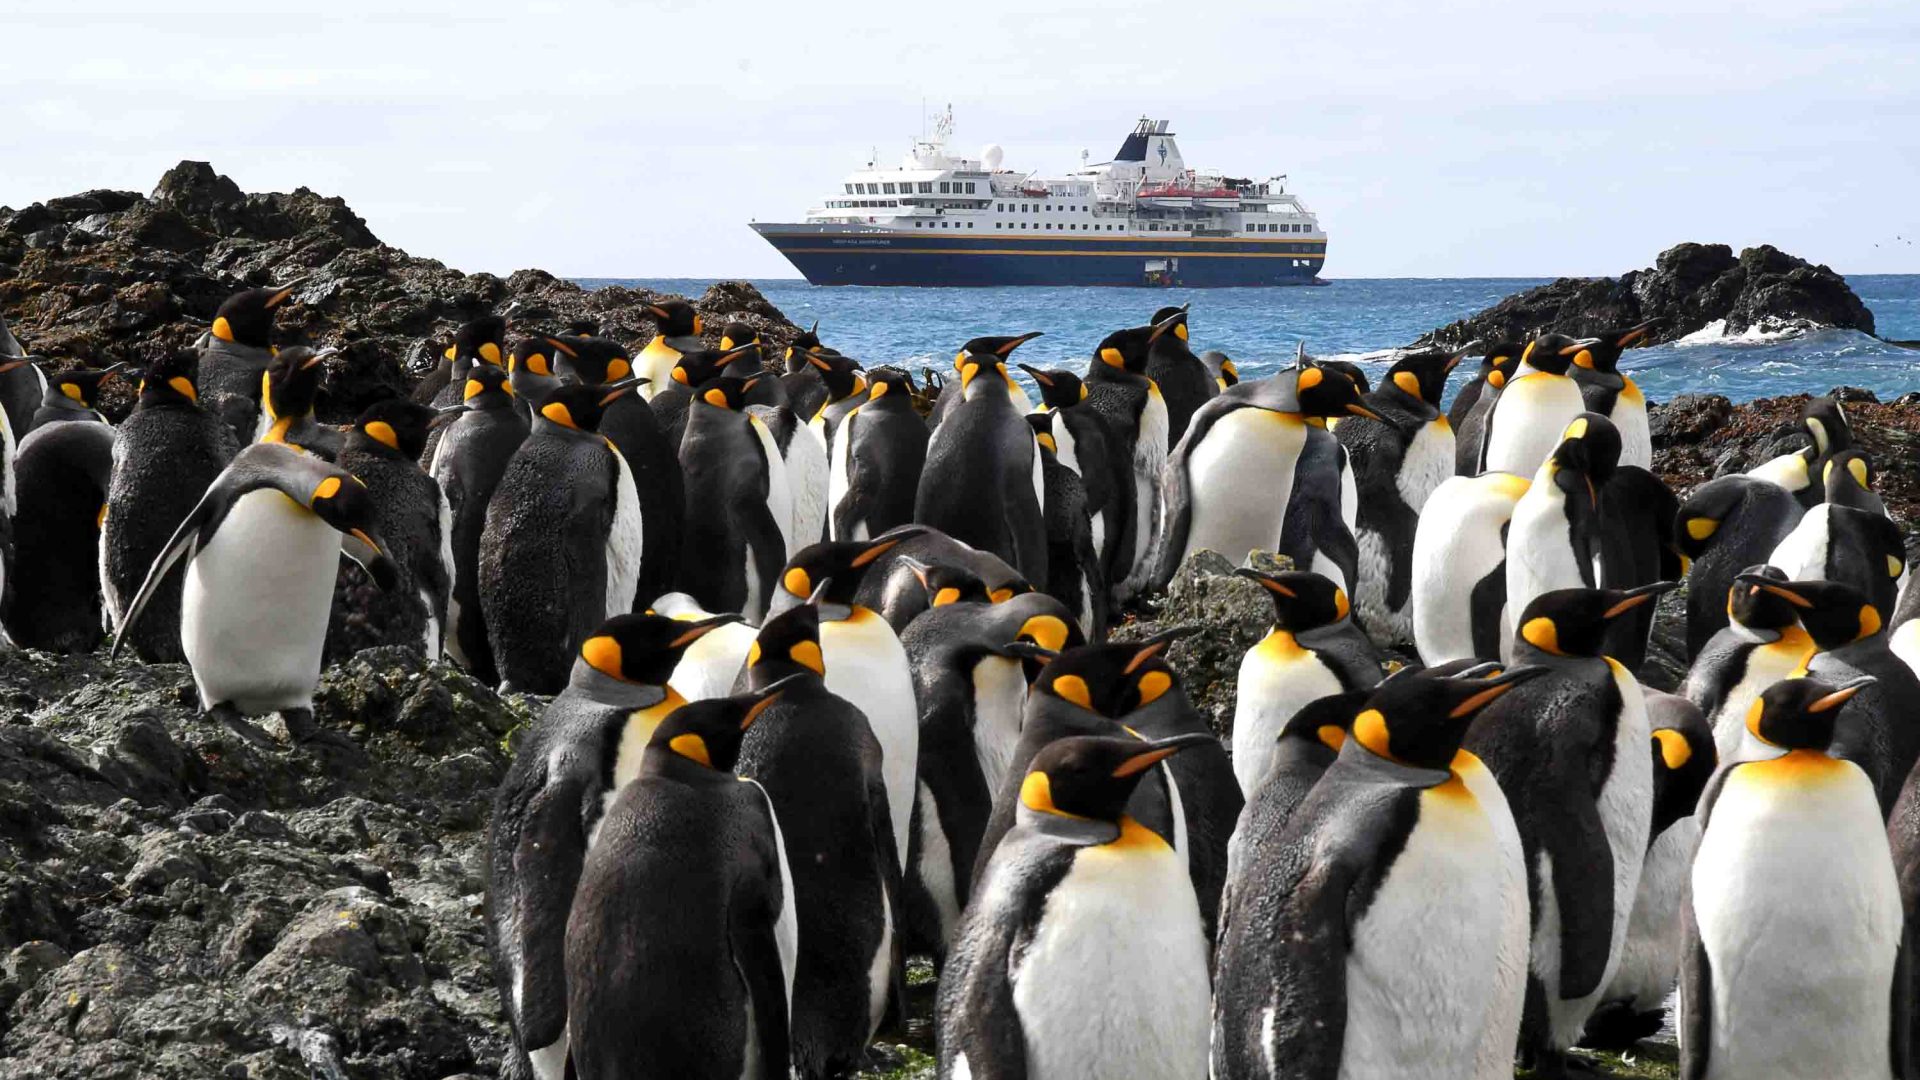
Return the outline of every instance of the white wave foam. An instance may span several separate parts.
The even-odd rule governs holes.
[[[1672,342],[1675,347],[1689,347],[1705,345],[1736,345],[1765,344],[1803,336],[1823,328],[1806,320],[1794,319],[1764,319],[1737,334],[1728,334],[1726,319],[1717,319],[1696,331]]]

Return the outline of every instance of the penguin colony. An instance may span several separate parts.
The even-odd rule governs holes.
[[[1674,989],[1685,1077],[1912,1077],[1908,917],[1920,902],[1920,622],[1901,541],[1838,403],[1820,398],[1805,411],[1805,448],[1677,498],[1653,475],[1645,399],[1617,361],[1648,327],[1483,344],[1477,372],[1443,410],[1458,353],[1405,353],[1372,388],[1358,368],[1309,358],[1251,382],[1221,352],[1194,353],[1186,307],[1101,339],[1082,371],[1027,367],[1038,401],[1010,371],[1029,333],[968,340],[944,377],[862,365],[806,332],[780,354],[736,324],[710,349],[700,314],[680,300],[649,307],[660,332],[639,354],[591,333],[527,334],[495,316],[465,324],[415,399],[380,402],[343,430],[313,419],[325,351],[274,346],[273,317],[295,290],[262,288],[226,300],[199,348],[131,372],[44,369],[0,323],[4,629],[19,646],[81,652],[110,639],[147,662],[187,662],[206,711],[281,717],[292,740],[315,739],[311,701],[339,614],[505,689],[552,696],[495,797],[486,914],[516,1078],[831,1077],[861,1068],[875,1033],[903,1022],[905,957],[931,956],[940,972],[935,1025],[942,1078],[1497,1078],[1582,1072],[1574,1046],[1626,1047],[1660,1029]],[[1272,630],[1242,658],[1230,740],[1211,732],[1167,658],[1186,628],[1127,643],[1106,638],[1201,548],[1234,557],[1273,606]],[[1688,678],[1677,696],[1640,686],[1655,602],[1687,574]],[[94,409],[103,380],[139,378],[138,407],[115,428]]]

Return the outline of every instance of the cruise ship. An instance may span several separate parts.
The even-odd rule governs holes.
[[[977,160],[954,156],[946,148],[954,126],[950,108],[892,170],[873,163],[846,176],[837,191],[799,222],[751,224],[813,284],[896,286],[1271,286],[1318,284],[1328,241],[1315,216],[1287,189],[1285,175],[1257,181],[1187,167],[1167,120],[1141,118],[1111,159],[1055,177],[1005,170],[1001,148],[989,144]]]

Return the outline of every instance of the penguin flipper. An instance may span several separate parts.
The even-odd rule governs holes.
[[[1898,1079],[1912,1076],[1911,1036],[1912,978],[1912,927],[1910,919],[1904,926],[1897,952],[1891,989],[1890,1018],[1890,1074]]]
[[[511,855],[513,874],[508,901],[518,912],[517,919],[497,919],[502,929],[511,929],[514,941],[498,943],[500,950],[517,958],[516,983],[507,998],[518,1006],[513,1025],[524,1049],[550,1046],[567,1034],[567,997],[565,951],[568,916],[587,853],[582,808],[600,802],[587,775],[576,770],[557,777],[543,771],[528,781],[541,784],[531,793]],[[511,797],[502,791],[501,806]]]
[[[1712,1028],[1712,975],[1709,961],[1700,937],[1691,902],[1685,905],[1683,930],[1684,958],[1679,986],[1679,1007],[1678,1030],[1680,1049],[1679,1080],[1706,1080],[1710,1062],[1710,1043]],[[1893,1038],[1901,1037],[1896,1025]]]
[[[755,1027],[762,1070],[759,1080],[784,1080],[789,1074],[790,1060],[789,1004],[787,998],[787,982],[774,925],[781,912],[781,900],[762,889],[753,889],[756,894],[744,898],[745,902],[735,907],[737,914],[729,933],[732,956],[749,994],[749,1012]]]
[[[109,660],[116,656],[126,637],[167,575],[176,564],[196,551],[206,531],[215,521],[215,509],[229,502],[234,494],[217,480],[202,496],[176,530],[156,558],[139,590],[127,607],[109,651]]]
[[[905,954],[902,930],[905,926],[905,887],[902,869],[904,858],[898,853],[884,779],[879,773],[877,763],[867,787],[871,835],[880,863],[882,885],[891,923],[894,928],[889,973],[890,990],[882,1021],[882,1027],[904,1026],[906,1022]]]
[[[1558,807],[1548,809],[1546,846],[1551,853],[1551,881],[1540,882],[1542,891],[1552,889],[1561,925],[1559,985],[1556,992],[1564,999],[1581,998],[1602,988],[1611,947],[1613,930],[1613,858],[1596,798],[1577,792],[1570,798],[1556,800]]]

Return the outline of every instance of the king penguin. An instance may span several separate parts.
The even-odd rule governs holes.
[[[1276,834],[1247,837],[1217,955],[1211,1075],[1223,1077],[1510,1078],[1513,1043],[1521,1021],[1528,882],[1514,820],[1500,789],[1461,741],[1477,717],[1543,672],[1518,668],[1489,678],[1448,678],[1417,672],[1383,682],[1357,715],[1336,759]]]
[[[683,654],[706,636],[737,621],[730,614],[689,623],[654,615],[617,615],[597,628],[574,657],[567,684],[526,732],[494,797],[487,844],[486,921],[495,977],[512,1037],[504,1076],[562,1080],[567,1056],[567,1008],[564,954],[566,925],[586,852],[596,841],[602,816],[616,791],[639,774],[643,750],[663,720],[687,701],[667,682]]]
[[[1792,493],[1777,484],[1747,475],[1734,474],[1709,480],[1690,493],[1677,511],[1673,537],[1680,554],[1689,560],[1687,610],[1687,655],[1696,657],[1718,631],[1728,626],[1725,600],[1736,576],[1749,566],[1765,564],[1773,551],[1792,531],[1805,511]]]
[[[1149,586],[1163,583],[1153,579],[1153,558],[1166,527],[1162,488],[1172,446],[1167,404],[1159,388],[1146,373],[1154,327],[1136,327],[1111,333],[1097,345],[1084,378],[1088,404],[1106,419],[1121,475],[1117,476],[1119,528],[1107,576],[1114,605],[1123,605]]]
[[[208,334],[202,338],[197,383],[208,408],[227,422],[241,445],[255,440],[264,375],[274,354],[271,342],[274,314],[291,298],[295,287],[249,289],[235,294],[220,304]]]
[[[1242,568],[1235,573],[1260,585],[1274,605],[1274,622],[1265,637],[1245,654],[1239,665],[1232,737],[1234,774],[1243,795],[1250,798],[1273,764],[1281,733],[1295,715],[1318,699],[1375,686],[1381,680],[1381,656],[1363,630],[1350,618],[1351,608],[1345,591],[1324,576],[1308,571],[1267,572]]]
[[[980,1076],[1084,1077],[1201,1080],[1207,1075],[1208,960],[1198,907],[1177,851],[1126,813],[1136,786],[1153,767],[1179,751],[1217,741],[1202,734],[1146,743],[1124,736],[1066,738],[1043,749],[1019,783],[1017,822],[985,868],[977,902],[967,908],[941,981],[935,1018],[941,1080]]]
[[[827,503],[831,540],[867,540],[912,521],[916,496],[931,434],[925,420],[913,408],[910,383],[904,373],[884,367],[872,373],[868,401],[846,418],[836,439],[830,460]]]
[[[917,789],[908,850],[904,932],[908,949],[943,957],[961,913],[972,897],[972,876],[981,839],[1019,739],[1027,689],[1026,662],[1013,646],[1025,642],[1056,653],[1073,640],[1070,615],[1059,601],[1037,592],[993,604],[983,594],[970,600],[959,586],[942,584],[949,567],[933,567],[922,571],[936,589],[929,608],[904,629],[900,640],[911,667],[919,720]]]
[[[1624,350],[1644,338],[1653,329],[1653,320],[1622,330],[1608,330],[1593,338],[1580,340],[1568,374],[1579,385],[1587,411],[1607,417],[1620,432],[1622,447],[1620,462],[1626,466],[1650,468],[1652,464],[1652,443],[1645,397],[1636,383],[1618,370],[1618,363]]]
[[[1526,492],[1516,502],[1507,535],[1507,572],[1506,599],[1511,610],[1522,611],[1539,595],[1559,589],[1598,587],[1601,529],[1598,491],[1608,483],[1619,460],[1619,435],[1610,422],[1596,413],[1579,414],[1564,430],[1559,443],[1540,466]]]
[[[635,375],[648,380],[641,386],[640,396],[649,400],[672,385],[670,378],[672,370],[683,353],[706,348],[702,340],[705,329],[703,320],[692,304],[680,299],[671,299],[660,302],[647,304],[645,312],[656,321],[658,331],[634,361]]]
[[[1470,476],[1478,474],[1483,443],[1486,417],[1497,394],[1516,372],[1523,347],[1519,342],[1503,340],[1487,345],[1469,343],[1468,350],[1478,348],[1482,353],[1482,361],[1474,376],[1459,390],[1448,409],[1448,419],[1455,432],[1455,471],[1457,475]]]
[[[825,687],[818,607],[805,603],[766,620],[748,657],[747,688],[754,693],[784,687],[743,738],[735,771],[763,786],[780,821],[792,877],[799,941],[791,1023],[794,1070],[802,1078],[842,1076],[863,1064],[866,1047],[893,1003],[904,1005],[904,957],[900,948],[901,864],[895,850],[880,744],[863,712]]]
[[[1363,396],[1364,405],[1381,420],[1350,416],[1333,425],[1333,433],[1348,455],[1358,494],[1354,531],[1358,554],[1357,579],[1352,583],[1361,623],[1381,646],[1413,641],[1412,584],[1413,545],[1420,515],[1434,489],[1454,472],[1454,434],[1439,406],[1448,376],[1459,357],[1432,350],[1402,356],[1390,367],[1379,388]]]
[[[1516,507],[1531,485],[1529,479],[1508,472],[1453,476],[1436,488],[1419,520],[1413,546],[1412,594],[1413,634],[1418,653],[1425,662],[1435,665],[1454,660],[1499,657],[1512,633],[1507,602],[1506,536]]]
[[[473,367],[459,390],[465,409],[438,431],[439,437],[429,456],[429,474],[442,491],[450,516],[449,540],[453,579],[452,590],[448,599],[445,647],[448,656],[487,686],[498,685],[499,677],[489,644],[479,598],[480,547],[487,507],[516,450],[528,435],[529,424],[518,408],[505,368],[481,365]]]
[[[1630,1050],[1641,1040],[1657,1035],[1666,1020],[1665,1004],[1678,979],[1682,947],[1683,905],[1700,829],[1694,811],[1717,764],[1712,734],[1701,711],[1685,698],[1650,690],[1645,695],[1653,735],[1654,807],[1650,844],[1634,901],[1621,963],[1602,995],[1602,1004],[1587,1023],[1581,1045],[1605,1049]]]
[[[1123,533],[1123,496],[1132,490],[1131,461],[1120,448],[1104,415],[1088,402],[1089,393],[1084,382],[1070,371],[1021,366],[1038,386],[1042,401],[1038,414],[1044,418],[1041,428],[1053,441],[1056,460],[1079,477],[1093,545],[1100,558],[1100,576],[1104,579],[1106,569],[1114,564],[1117,542]]]
[[[1652,735],[1642,689],[1632,673],[1600,653],[1608,624],[1675,586],[1662,582],[1631,591],[1567,589],[1544,593],[1521,611],[1512,652],[1515,665],[1544,668],[1542,675],[1482,712],[1467,733],[1464,746],[1483,760],[1510,802],[1526,853],[1529,894],[1537,898],[1527,973],[1527,1003],[1520,1041],[1522,1062],[1544,1078],[1566,1076],[1567,1056],[1619,965],[1651,831],[1653,807]]]
[[[1200,355],[1200,359],[1213,377],[1218,391],[1223,391],[1241,381],[1235,362],[1223,352],[1216,350],[1208,350]]]
[[[46,385],[45,375],[33,361],[41,358],[29,354],[7,326],[4,316],[0,314],[0,412],[4,412],[4,420],[0,420],[12,440],[22,439],[29,432],[35,412],[43,402]]]
[[[116,653],[160,584],[178,564],[184,563],[180,633],[203,710],[255,715],[278,711],[295,739],[309,735],[337,566],[343,552],[363,567],[383,590],[398,586],[398,571],[375,530],[376,507],[367,488],[351,475],[315,457],[283,445],[262,442],[240,452],[209,488],[162,549],[129,606],[113,648]]]
[[[113,465],[115,431],[87,404],[74,408],[75,421],[40,424],[19,443],[15,474],[19,525],[13,534],[12,573],[4,579],[6,636],[21,647],[64,653],[92,651],[102,639],[100,532]],[[63,372],[55,376],[55,387],[98,385],[97,373]],[[48,392],[71,400],[57,388]]]
[[[679,451],[686,482],[686,503],[682,538],[680,587],[709,610],[741,612],[750,622],[764,617],[788,552],[788,531],[791,527],[791,495],[775,438],[761,417],[746,410],[745,398],[755,381],[714,378],[698,389],[689,409],[686,432]]]
[[[640,569],[643,531],[637,493],[624,458],[596,429],[605,408],[630,389],[615,387],[562,386],[541,401],[529,435],[515,451],[490,500],[481,537],[478,582],[482,616],[503,683],[523,692],[556,693],[565,685],[569,663],[593,629],[610,616],[630,612]]]
[[[34,414],[31,428],[35,429],[48,424],[71,421],[98,423],[106,421],[98,409],[100,395],[104,382],[118,374],[122,366],[117,364],[103,369],[74,368],[58,372],[51,376],[41,404]]]
[[[1872,682],[1863,678],[1836,685],[1809,678],[1776,683],[1752,706],[1746,723],[1754,737],[1780,752],[1776,758],[1721,766],[1700,805],[1702,832],[1692,871],[1681,985],[1679,1030],[1682,1076],[1713,1080],[1763,1076],[1794,1080],[1840,1077],[1885,1080],[1907,1076],[1911,956],[1904,947],[1904,916],[1891,848],[1870,779],[1834,747],[1842,709]]]
[[[1868,458],[1856,449],[1830,455],[1820,467],[1824,501],[1807,510],[1789,534],[1779,542],[1765,561],[1783,571],[1791,579],[1820,579],[1846,582],[1858,588],[1883,612],[1892,612],[1906,568],[1903,531],[1888,516],[1882,499],[1871,489],[1876,478]]]
[[[1013,377],[1005,362],[1013,350],[1026,341],[1042,335],[1036,332],[1015,339],[996,337],[973,339],[963,345],[953,361],[954,371],[963,375],[960,387],[957,391],[951,383],[944,383],[929,418],[931,425],[936,429],[965,398],[965,369],[970,360],[991,362],[994,357],[999,357],[999,368],[993,374],[995,385],[1001,385],[1014,411],[1023,415],[1031,410],[1032,404],[1024,388]]]
[[[457,412],[440,412],[401,397],[368,406],[348,432],[336,464],[364,484],[371,496],[388,555],[398,569],[398,583],[391,591],[371,592],[362,576],[342,566],[335,601],[339,616],[329,626],[328,653],[335,662],[369,646],[398,645],[415,649],[430,663],[440,659],[453,583],[452,514],[444,491],[418,464],[431,427],[453,419]]]
[[[854,602],[879,612],[897,633],[903,632],[912,621],[931,606],[932,594],[926,589],[922,567],[949,567],[965,571],[981,582],[995,603],[1035,591],[1035,587],[998,556],[978,550],[939,531],[918,525],[900,526],[874,539],[894,539],[900,542],[877,558],[865,574]]]
[[[959,389],[949,386],[942,399],[955,398],[956,403],[932,433],[915,501],[914,520],[1004,559],[1030,582],[1046,581],[1046,531],[1043,507],[1043,473],[1034,433],[1005,391],[1005,361],[1015,348],[1038,334],[975,339],[965,344]]]
[[[1104,575],[1104,564],[1095,542],[1092,521],[1087,508],[1087,498],[1080,474],[1060,463],[1057,444],[1048,429],[1046,413],[1034,412],[1025,418],[1034,432],[1042,473],[1048,574],[1042,589],[1068,606],[1080,631],[1091,640],[1105,640],[1108,631],[1106,606],[1110,595]]]
[[[1796,607],[1786,599],[1760,588],[1759,578],[1783,584],[1789,579],[1779,569],[1761,564],[1745,568],[1740,576],[1749,580],[1730,584],[1724,603],[1728,621],[1695,656],[1680,693],[1703,712],[1714,737],[1717,760],[1733,760],[1745,737],[1746,714],[1752,702],[1769,686],[1798,672],[1814,653],[1813,640],[1799,624]]]
[[[1187,304],[1177,308],[1165,306],[1156,312],[1151,321],[1153,331],[1149,338],[1147,367],[1145,373],[1161,391],[1168,415],[1168,446],[1175,445],[1184,434],[1193,413],[1219,392],[1214,376],[1189,347],[1189,317]]]
[[[278,443],[289,445],[331,461],[339,454],[345,436],[340,430],[318,422],[314,415],[324,360],[336,351],[331,348],[316,351],[302,345],[282,350],[273,357],[262,377],[259,415],[253,435],[254,441]]]
[[[1746,475],[1775,484],[1793,495],[1803,508],[1810,508],[1823,500],[1822,479],[1824,462],[1832,455],[1852,448],[1853,443],[1850,424],[1839,401],[1830,397],[1812,398],[1802,411],[1800,423],[1807,445],[1772,458],[1749,470]]]
[[[191,511],[240,448],[229,424],[200,406],[194,376],[197,360],[191,352],[171,351],[159,355],[144,371],[134,411],[116,429],[112,475],[107,490],[105,519],[100,524],[100,566],[101,590],[113,631],[121,632],[140,659],[151,664],[184,662],[180,637],[181,580],[174,577],[162,582],[148,599],[149,615],[138,628],[122,632],[127,605],[178,525]]]
[[[685,704],[663,720],[641,754],[637,777],[617,789],[599,826],[599,841],[586,853],[565,933],[569,1074],[581,1080],[617,1080],[637,1076],[683,1077],[689,1080],[774,1080],[792,1075],[790,1028],[799,948],[794,883],[780,821],[763,787],[731,774],[743,738],[786,689],[779,683],[757,693]]]
[[[1580,346],[1566,335],[1550,334],[1537,337],[1525,347],[1515,372],[1493,398],[1484,422],[1480,471],[1505,471],[1530,476],[1543,464],[1559,442],[1559,434],[1586,409],[1580,386],[1567,373]]]

